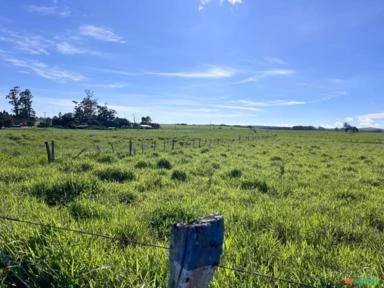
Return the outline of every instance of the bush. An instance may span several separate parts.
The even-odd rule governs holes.
[[[96,205],[92,203],[88,203],[84,201],[80,201],[82,202],[76,202],[72,203],[69,207],[69,210],[72,216],[77,220],[86,219],[99,218],[103,217],[103,212]]]
[[[171,178],[172,180],[181,181],[183,182],[186,181],[187,177],[186,173],[182,171],[178,170],[174,170],[176,171],[173,171]]]
[[[168,170],[172,168],[172,166],[170,162],[166,159],[160,159],[157,163],[157,167],[161,169],[168,169]]]
[[[242,174],[241,170],[237,169],[234,169],[230,171],[229,176],[233,178],[238,178],[242,176]]]
[[[106,168],[108,169],[98,171],[96,174],[102,180],[104,180],[114,182],[120,182],[131,181],[135,179],[135,175],[130,171],[123,170],[119,168]]]
[[[170,228],[173,224],[180,223],[186,223],[195,219],[197,215],[196,211],[191,209],[187,210],[178,206],[174,206],[172,207],[169,206],[156,209],[150,214],[150,226],[151,230],[155,232],[157,239],[163,239],[170,235]]]
[[[130,192],[126,192],[119,195],[119,202],[122,204],[132,204],[136,199],[136,195]]]
[[[246,190],[252,190],[256,189],[260,191],[260,192],[267,193],[269,189],[269,188],[265,181],[256,180],[254,181],[245,181],[241,183],[241,189]]]
[[[53,206],[56,205],[65,204],[70,202],[80,195],[85,193],[92,194],[98,193],[100,190],[100,185],[95,179],[87,177],[88,178],[82,177],[68,176],[64,178],[42,179],[37,182],[33,182],[24,187],[24,191],[32,195],[45,201],[49,205]]]
[[[140,161],[136,163],[135,168],[140,169],[146,168],[150,166],[150,163],[144,161]]]

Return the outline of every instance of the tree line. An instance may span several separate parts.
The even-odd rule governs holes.
[[[32,101],[33,95],[29,89],[22,90],[17,86],[9,90],[9,93],[5,96],[11,106],[11,114],[6,111],[0,112],[0,127],[25,126],[29,126],[48,127],[75,128],[159,128],[160,124],[153,123],[151,117],[147,116],[142,117],[140,123],[131,123],[128,119],[117,117],[117,111],[110,108],[105,104],[99,104],[97,100],[94,96],[94,92],[90,90],[85,90],[85,97],[80,101],[71,101],[75,104],[73,112],[64,113],[60,113],[52,118],[37,118],[34,110],[32,107]]]

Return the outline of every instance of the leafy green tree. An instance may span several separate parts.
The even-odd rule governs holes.
[[[75,122],[79,124],[92,124],[95,122],[97,109],[98,104],[96,99],[94,99],[94,92],[90,90],[85,90],[86,95],[81,102],[73,101],[76,105],[74,109],[74,114]]]
[[[32,107],[32,99],[33,97],[31,92],[28,88],[24,91],[20,92],[19,97],[19,103],[20,105],[19,110],[20,118],[29,121],[33,121],[35,117],[35,112],[33,108]]]
[[[13,121],[14,121],[14,116],[5,111],[1,112],[0,113],[0,128],[3,127],[7,127],[11,126]]]
[[[20,87],[16,86],[14,88],[10,89],[10,91],[6,97],[9,101],[9,103],[12,107],[12,111],[15,115],[16,118],[19,118],[20,110],[20,99],[19,95],[20,91]]]
[[[147,117],[141,117],[141,124],[148,125],[150,125],[152,121],[151,117],[149,116],[145,116]]]
[[[109,109],[106,104],[104,105],[98,105],[97,107],[98,111],[97,112],[97,119],[100,124],[107,127],[108,126],[113,126],[113,122],[116,117],[116,111],[113,109]]]

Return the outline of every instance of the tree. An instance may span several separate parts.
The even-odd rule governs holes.
[[[35,112],[32,107],[32,99],[33,97],[31,92],[29,89],[25,89],[27,90],[21,92],[19,95],[19,103],[20,105],[19,110],[20,118],[21,118],[28,121],[34,120],[35,114]]]
[[[16,86],[14,88],[10,89],[10,91],[7,96],[6,94],[6,99],[9,99],[9,103],[12,107],[12,111],[15,113],[15,117],[18,118],[19,118],[20,110],[20,98],[19,100],[20,87]]]
[[[12,125],[12,123],[14,120],[12,115],[5,111],[1,112],[0,113],[0,128],[3,127],[8,127]]]
[[[139,124],[150,125],[152,121],[152,120],[150,116],[145,116],[147,117],[141,117],[141,123]]]
[[[97,109],[98,104],[96,99],[94,99],[94,95],[93,91],[89,90],[85,90],[86,95],[80,103],[76,102],[78,101],[73,101],[76,105],[74,109],[74,114],[75,122],[79,124],[92,124],[95,122]]]
[[[116,116],[116,111],[113,109],[109,109],[106,104],[104,105],[97,105],[97,110],[98,108],[97,115],[97,119],[99,123],[100,124],[107,127],[109,126],[113,126],[113,122]]]

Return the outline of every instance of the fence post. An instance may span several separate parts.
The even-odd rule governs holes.
[[[52,161],[51,157],[51,153],[50,149],[49,144],[46,140],[45,143],[45,144],[47,155],[48,163],[51,163]]]
[[[207,288],[216,268],[219,264],[222,251],[222,246],[224,238],[224,217],[218,213],[214,213],[199,220],[191,222],[187,224],[176,224],[172,226],[171,233],[170,256],[170,271],[169,288]]]
[[[51,162],[55,162],[55,143],[52,139],[51,144]]]
[[[129,156],[132,156],[133,150],[132,152],[133,149],[132,148],[133,144],[132,146],[132,140],[129,140]]]
[[[176,142],[174,138],[172,141],[172,150],[174,150],[175,142]]]

